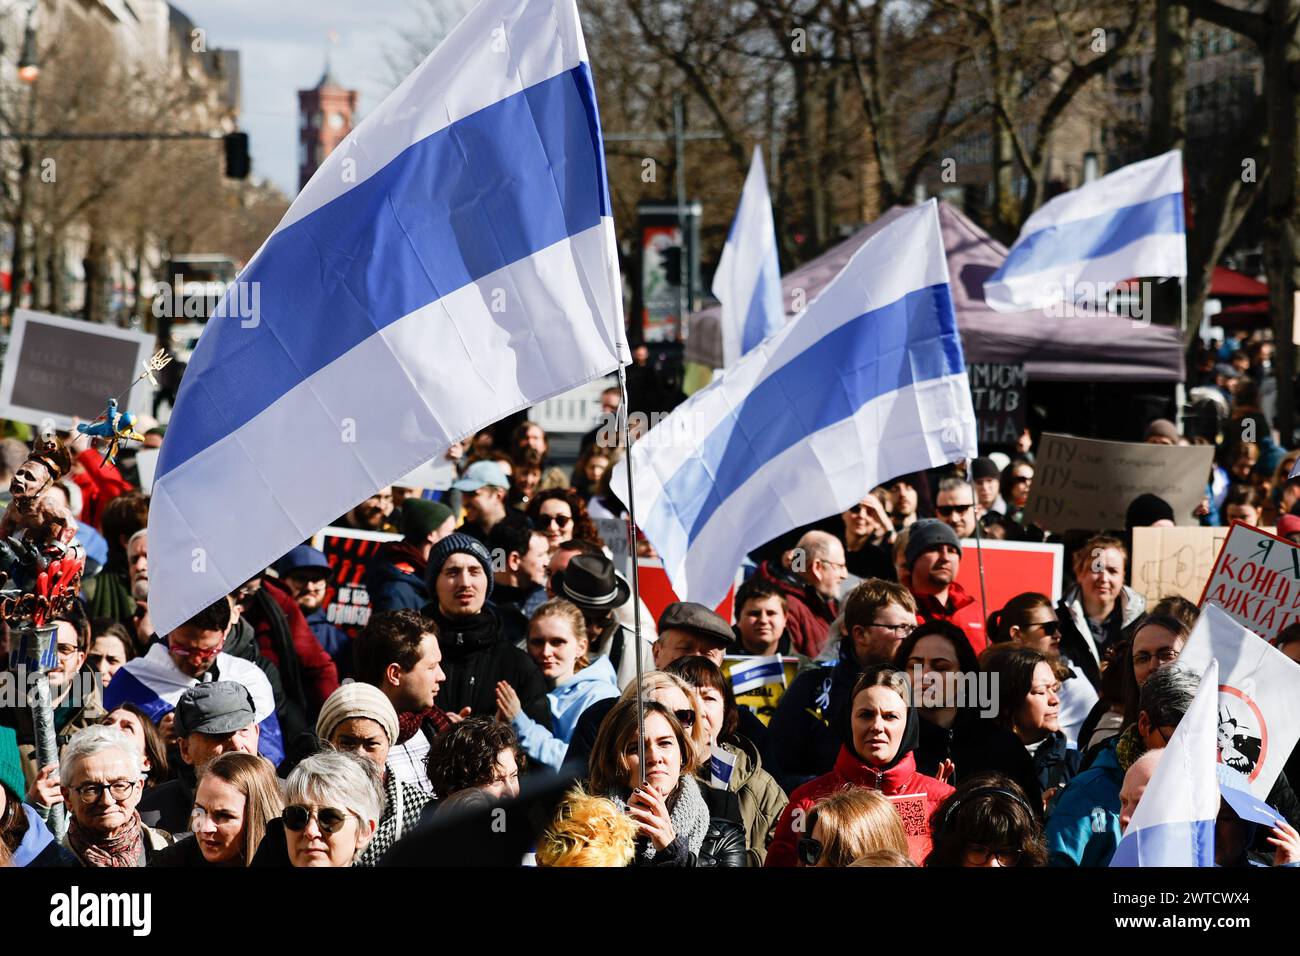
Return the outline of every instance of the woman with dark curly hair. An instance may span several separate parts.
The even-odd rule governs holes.
[[[427,758],[427,774],[440,808],[447,806],[451,797],[466,791],[478,791],[490,799],[514,798],[519,795],[519,776],[526,765],[526,757],[512,728],[508,725],[489,718],[475,717],[466,719],[433,738]]]
[[[1039,867],[1045,865],[1047,857],[1039,815],[1034,811],[1021,788],[1002,774],[984,773],[967,778],[939,807],[932,818],[933,847],[925,862],[925,866],[998,867]]]
[[[605,544],[588,516],[585,504],[579,495],[568,489],[550,489],[537,493],[528,503],[527,514],[533,525],[547,536],[549,554],[553,555],[560,544],[567,540],[584,540],[603,548]]]

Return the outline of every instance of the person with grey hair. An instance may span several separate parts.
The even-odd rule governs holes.
[[[347,867],[352,865],[373,837],[384,811],[384,797],[378,769],[370,760],[349,753],[326,751],[307,757],[290,774],[285,786],[285,806],[281,816],[289,864],[296,867]]]
[[[1108,866],[1121,835],[1121,792],[1127,772],[1145,754],[1165,747],[1194,698],[1200,683],[1199,675],[1171,664],[1154,672],[1141,688],[1139,718],[1120,734],[1107,740],[1101,747],[1091,765],[1070,782],[1049,812],[1046,834],[1050,866]]]
[[[839,615],[839,590],[848,575],[844,546],[840,540],[825,531],[807,531],[791,551],[785,554],[781,563],[766,561],[758,568],[757,577],[779,588],[786,598],[787,608],[786,631],[795,650],[814,659],[828,642],[830,626]]]
[[[137,867],[150,865],[157,853],[172,843],[172,836],[142,823],[137,807],[142,793],[145,776],[138,747],[120,730],[114,727],[95,725],[76,732],[64,748],[60,764],[61,794],[70,812],[70,824],[64,843],[83,865],[91,867]]]

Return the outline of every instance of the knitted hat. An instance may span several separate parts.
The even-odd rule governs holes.
[[[327,699],[321,709],[316,726],[316,735],[327,742],[339,724],[348,719],[357,718],[371,719],[380,725],[388,737],[390,745],[395,744],[399,735],[399,723],[398,716],[391,701],[374,685],[350,681],[339,686]]]
[[[970,471],[971,481],[993,478],[998,478],[1000,475],[1000,470],[995,462],[986,457],[980,457],[972,460]]]
[[[961,554],[960,541],[955,532],[949,525],[937,519],[922,519],[917,521],[910,527],[904,555],[909,569],[923,553],[943,545],[951,545]]]
[[[483,544],[468,534],[457,532],[445,537],[433,545],[427,562],[425,579],[430,595],[436,594],[435,581],[442,567],[453,554],[462,553],[471,555],[482,565],[487,581],[487,588],[485,599],[490,599],[494,583],[494,573],[491,555]]]
[[[453,513],[449,506],[422,498],[408,497],[402,502],[400,521],[400,531],[406,539],[423,540],[432,532],[442,525]]]
[[[1144,434],[1144,440],[1148,440],[1154,437],[1161,437],[1177,443],[1180,437],[1175,424],[1167,419],[1155,419],[1147,427]]]
[[[1175,516],[1172,507],[1163,499],[1156,495],[1149,493],[1144,493],[1133,500],[1127,508],[1125,524],[1126,530],[1131,530],[1136,527],[1148,527],[1154,525],[1156,521],[1164,519],[1175,521]]]

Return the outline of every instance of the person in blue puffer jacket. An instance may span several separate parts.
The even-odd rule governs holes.
[[[539,763],[558,770],[564,760],[575,725],[584,711],[595,702],[619,697],[616,671],[606,656],[588,662],[586,655],[589,647],[585,623],[581,611],[573,604],[561,598],[541,604],[528,623],[527,650],[540,669],[549,689],[547,694],[553,727],[548,729],[523,712],[518,695],[507,681],[498,682],[496,690],[498,719],[511,724],[528,756]]]

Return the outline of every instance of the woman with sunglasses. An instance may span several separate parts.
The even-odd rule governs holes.
[[[894,580],[894,573],[891,549],[894,536],[893,523],[880,499],[871,492],[841,514],[843,529],[842,539],[849,573],[864,580],[871,578]]]
[[[920,738],[919,717],[911,704],[912,690],[903,672],[889,665],[867,666],[855,685],[838,727],[843,742],[833,770],[795,789],[780,820],[766,859],[765,867],[793,867],[798,862],[797,839],[805,832],[808,815],[821,797],[852,787],[864,787],[898,800],[893,803],[907,830],[911,858],[919,862],[929,850],[929,819],[935,807],[954,789],[944,782],[918,772],[913,752]]]
[[[819,799],[807,817],[806,835],[800,836],[797,843],[798,867],[844,868],[865,857],[882,852],[896,854],[903,859],[908,859],[907,835],[900,817],[887,798],[874,791],[858,787],[840,791]]]
[[[372,838],[383,813],[383,795],[377,772],[367,760],[347,753],[327,751],[307,757],[290,774],[285,785],[285,805],[281,815],[290,865],[297,867],[350,867]]]
[[[1089,681],[1060,658],[1061,626],[1050,598],[1040,593],[1026,592],[1013,598],[1000,610],[989,616],[987,632],[992,643],[1011,643],[1030,648],[1056,660],[1067,671],[1059,695],[1059,724],[1070,747],[1077,747],[1080,730],[1098,702],[1098,692]]]
[[[1046,864],[1047,856],[1040,819],[1022,790],[1011,780],[1000,774],[978,774],[964,782],[939,808],[934,817],[934,847],[924,862],[927,867],[955,866],[966,867],[1040,867]]]
[[[665,705],[651,700],[644,700],[644,737],[638,741],[637,699],[624,696],[602,723],[590,760],[589,792],[612,799],[638,826],[634,866],[710,866],[742,867],[746,865],[744,830],[734,821],[713,819],[695,774],[699,755],[677,715]],[[644,749],[644,766],[639,752]]]
[[[989,649],[980,659],[983,670],[997,679],[998,712],[993,721],[1016,735],[1031,756],[1037,784],[1045,805],[1056,791],[1067,784],[1077,774],[1081,753],[1070,745],[1060,727],[1059,718],[1061,682],[1058,675],[1063,668],[1058,659],[1026,646],[1005,643]]]
[[[527,514],[534,528],[540,530],[547,536],[549,552],[552,556],[560,544],[567,540],[577,540],[588,541],[603,549],[605,545],[594,524],[589,518],[583,501],[576,493],[567,489],[553,488],[537,493],[528,503]]]

